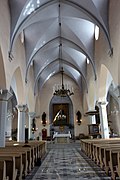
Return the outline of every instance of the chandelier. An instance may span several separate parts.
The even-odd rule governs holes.
[[[63,69],[63,67],[61,71],[62,79],[62,84],[57,87],[55,87],[55,91],[54,91],[53,95],[62,97],[66,97],[69,96],[74,95],[73,91],[71,90],[66,86],[64,86],[63,81],[63,71],[64,73]]]

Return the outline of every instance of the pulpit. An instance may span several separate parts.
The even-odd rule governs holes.
[[[92,137],[95,138],[99,135],[100,135],[99,130],[99,124],[89,124],[88,127],[88,131],[90,136],[94,136]]]

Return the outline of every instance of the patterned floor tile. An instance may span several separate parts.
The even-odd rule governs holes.
[[[90,180],[88,179],[95,180],[110,180],[111,178],[106,176],[105,172],[100,169],[96,164],[87,157],[86,158],[85,154],[80,151],[80,144],[78,143],[71,143],[69,144],[48,144],[48,153],[46,157],[39,168],[37,169],[27,177],[26,176],[26,180],[72,180]]]

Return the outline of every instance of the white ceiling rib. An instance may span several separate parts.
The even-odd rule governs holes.
[[[54,66],[56,70],[55,72],[51,70],[48,72],[48,68],[42,72],[42,73],[38,81],[39,81],[38,84],[39,89],[41,90],[43,86],[46,82],[46,81],[56,74],[59,73],[59,66],[57,62],[56,61],[56,66],[54,62],[52,65],[53,65],[52,69]],[[74,69],[73,68],[69,66],[69,67],[65,65],[64,66],[64,74],[65,74],[75,81],[79,87],[80,89],[81,87],[81,78],[79,72]],[[70,72],[71,70],[71,74]],[[37,92],[37,89],[36,90]]]
[[[36,87],[41,74],[42,74],[42,73],[47,67],[48,69],[50,65],[53,64],[58,61],[59,63],[60,59],[56,59],[54,60],[46,65],[46,66],[41,68],[36,77],[34,85],[34,94],[37,94],[35,93],[36,91]],[[87,93],[88,91],[88,87],[86,79],[83,73],[81,73],[83,72],[79,70],[81,69],[79,69],[73,64],[64,59],[61,59],[63,63],[71,67],[80,73],[83,78],[86,88]],[[76,82],[77,84],[77,79]]]
[[[62,1],[56,0],[49,1],[45,0],[43,0],[39,3],[41,3],[39,7],[37,7],[37,3],[36,5],[37,0],[28,0],[23,9],[19,17],[16,25],[13,32],[11,37],[10,48],[10,52],[12,51],[12,47],[14,43],[14,41],[17,37],[21,31],[31,24],[33,23],[32,18],[33,17],[42,9],[47,7],[52,4],[57,3],[64,3],[69,4],[78,8],[85,13],[85,17],[88,16],[88,20],[92,20],[90,21],[96,24],[102,28],[106,36],[111,50],[112,48],[110,40],[109,33],[107,29],[106,25],[105,25],[103,20],[96,8],[92,0],[91,1],[85,0],[74,1],[66,0],[60,0]],[[30,9],[32,9],[31,12],[32,13],[29,13]],[[34,5],[34,8],[32,8],[32,5]],[[29,7],[28,9],[25,7]],[[89,6],[88,4],[89,2]]]
[[[13,46],[17,37],[24,30],[25,39],[26,59],[27,66],[26,69],[26,75],[25,79],[27,83],[28,74],[31,62],[34,60],[35,82],[34,87],[35,93],[37,85],[41,88],[46,81],[52,76],[60,71],[59,62],[61,58],[65,67],[64,71],[67,74],[77,82],[81,83],[83,78],[85,85],[87,91],[87,84],[86,71],[87,65],[86,60],[89,59],[96,79],[96,74],[94,54],[94,28],[97,24],[104,33],[109,46],[110,52],[112,55],[112,49],[108,27],[107,19],[106,15],[108,11],[108,0],[57,0],[28,0],[24,3],[25,0],[9,0],[10,5],[11,9],[11,15],[12,21],[15,26],[10,29],[12,29],[9,53],[10,58],[11,58]],[[17,14],[17,11],[15,11],[15,5],[20,5],[20,10],[23,5],[21,13]],[[61,42],[62,46],[62,57],[60,57],[59,50],[59,46]],[[13,16],[15,12],[18,18],[17,22],[13,22],[14,20]],[[12,10],[12,4],[14,8]]]
[[[74,42],[70,40],[63,37],[57,36],[59,37],[54,37],[56,38],[52,39],[44,44],[45,45],[41,46],[37,45],[42,43],[38,43],[35,48],[35,51],[32,52],[31,56],[28,61],[26,71],[26,79],[25,77],[27,83],[28,68],[29,69],[31,63],[34,59],[37,53],[41,51],[39,50],[41,50],[46,46],[49,44],[54,42],[55,40],[60,39],[61,39],[61,42],[66,41],[64,42],[68,42],[74,46],[74,50],[75,49],[78,51],[82,52],[90,61],[92,65],[95,76],[95,80],[96,78],[96,76],[95,65],[90,55],[90,53],[89,55],[87,51],[84,46],[83,44],[82,47],[81,47]]]

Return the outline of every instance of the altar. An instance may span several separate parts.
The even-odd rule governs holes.
[[[69,143],[71,141],[69,141],[71,137],[71,134],[70,133],[64,134],[59,134],[56,132],[53,136],[54,140],[55,138],[55,143]]]

